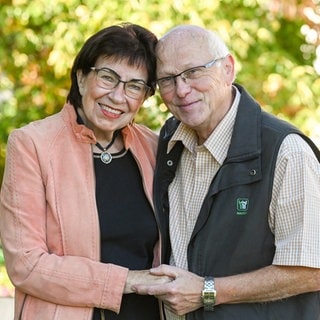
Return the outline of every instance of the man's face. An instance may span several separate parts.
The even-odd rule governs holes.
[[[160,93],[164,102],[174,116],[188,126],[196,131],[200,139],[206,139],[225,115],[231,105],[230,96],[233,77],[233,60],[231,56],[223,57],[215,57],[210,53],[208,42],[205,37],[194,38],[185,32],[167,37],[160,42],[157,48],[157,79],[165,78],[162,89],[160,81]],[[171,80],[171,85],[167,86],[168,82],[166,77],[179,74],[187,69],[187,71]],[[216,59],[219,59],[207,68],[188,69],[204,65]]]

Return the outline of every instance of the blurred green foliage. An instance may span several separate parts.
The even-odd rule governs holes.
[[[160,36],[173,26],[186,23],[200,25],[219,32],[229,46],[237,61],[237,81],[245,86],[264,108],[296,124],[307,134],[315,137],[319,135],[320,111],[320,79],[313,64],[316,59],[316,50],[319,43],[318,26],[304,14],[307,5],[319,19],[318,0],[309,1],[253,0],[175,0],[171,1],[161,0],[53,0],[49,1],[43,0],[1,0],[0,15],[0,183],[4,165],[6,141],[11,130],[36,119],[42,118],[60,110],[65,100],[69,87],[69,74],[74,58],[84,41],[98,30],[109,25],[126,21],[140,24],[152,30],[156,35]],[[137,116],[136,121],[144,123],[156,131],[169,115],[158,94],[148,100]],[[314,41],[314,31],[318,37]]]
[[[2,249],[0,247],[0,266],[3,266],[4,264],[4,258]]]

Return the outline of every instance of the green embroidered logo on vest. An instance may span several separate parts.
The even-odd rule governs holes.
[[[248,210],[249,204],[249,199],[247,198],[238,198],[237,201],[237,213],[235,214],[240,215],[246,215]]]

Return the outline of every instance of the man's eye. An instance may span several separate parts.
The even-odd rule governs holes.
[[[189,78],[196,78],[202,75],[203,69],[201,68],[193,68],[188,70],[183,73],[184,77]]]
[[[164,86],[168,85],[172,83],[173,78],[172,76],[168,76],[168,77],[163,78],[158,81],[158,83],[160,86]]]

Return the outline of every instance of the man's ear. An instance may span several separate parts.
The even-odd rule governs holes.
[[[85,76],[83,75],[82,70],[77,70],[77,74],[76,72],[77,78],[77,82],[81,96],[83,95],[84,88]]]
[[[235,62],[233,57],[230,53],[225,59],[223,62],[223,65],[226,71],[227,79],[229,85],[230,83],[230,85],[234,82],[235,78]]]

